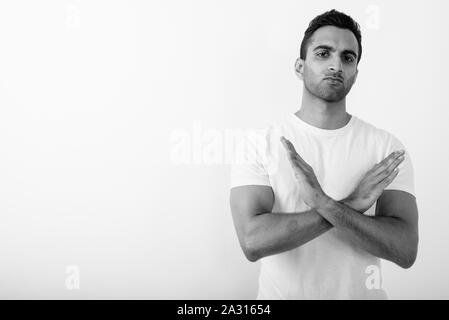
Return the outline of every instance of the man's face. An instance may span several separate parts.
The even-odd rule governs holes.
[[[305,88],[313,95],[328,102],[337,102],[345,98],[355,81],[357,76],[357,65],[358,45],[357,41],[353,33],[347,29],[343,29],[332,26],[325,26],[316,30],[308,42],[305,61],[298,59],[296,69],[300,74],[304,82]]]

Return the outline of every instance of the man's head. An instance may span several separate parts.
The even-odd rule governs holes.
[[[358,74],[357,66],[360,60],[362,51],[360,26],[349,16],[335,10],[331,10],[316,17],[311,21],[305,33],[301,44],[300,55],[295,64],[295,69],[299,77],[304,80],[304,85],[307,91],[316,97],[329,102],[336,102],[344,99],[354,83]]]

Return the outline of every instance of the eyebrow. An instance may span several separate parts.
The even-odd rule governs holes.
[[[331,51],[335,51],[335,48],[332,47],[327,45],[319,45],[312,50],[315,51],[321,49],[325,49]],[[356,58],[358,57],[356,53],[352,50],[348,49],[344,49],[346,50],[343,50],[343,54],[350,54],[354,56]]]

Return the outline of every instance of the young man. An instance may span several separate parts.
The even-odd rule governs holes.
[[[347,113],[345,98],[357,78],[357,67],[362,52],[360,26],[350,17],[338,11],[332,10],[314,18],[305,33],[301,46],[300,55],[295,64],[295,70],[304,87],[301,108],[281,121],[265,129],[259,139],[247,139],[245,162],[232,165],[230,202],[233,219],[240,244],[247,259],[254,262],[261,259],[258,299],[387,299],[386,294],[381,285],[380,258],[389,260],[404,268],[410,268],[416,259],[418,242],[418,215],[415,197],[412,164],[400,141],[391,134]]]

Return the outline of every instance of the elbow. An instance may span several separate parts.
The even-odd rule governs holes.
[[[404,267],[406,269],[407,269],[414,265],[415,262],[417,258],[417,248],[414,248],[410,254],[409,254],[407,262]]]
[[[402,261],[398,263],[399,266],[404,269],[410,269],[408,268],[412,267],[416,260],[416,255],[414,255],[403,259]]]
[[[409,249],[401,260],[401,261],[397,263],[398,265],[404,269],[408,269],[412,267],[416,261],[418,248],[418,244],[417,240],[412,247],[412,248]]]
[[[244,250],[245,257],[246,257],[248,261],[252,262],[256,262],[260,259],[258,255],[254,252],[246,250],[245,252]]]
[[[247,238],[245,240],[242,248],[245,256],[248,261],[253,262],[257,262],[261,257],[259,251],[254,244],[255,243]]]

